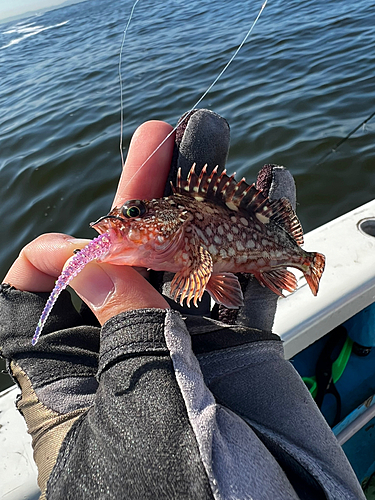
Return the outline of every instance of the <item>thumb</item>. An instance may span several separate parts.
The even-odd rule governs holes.
[[[71,282],[70,285],[84,302],[88,305],[95,315],[101,325],[114,316],[120,313],[128,310],[148,308],[170,308],[165,299],[132,267],[115,265],[93,261],[86,266]]]

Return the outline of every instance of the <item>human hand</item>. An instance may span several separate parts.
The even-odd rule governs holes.
[[[230,310],[220,306],[216,307],[215,317],[221,321],[244,326],[250,326],[259,330],[271,332],[273,325],[279,296],[268,288],[261,285],[253,276],[244,274],[240,278],[240,282],[244,297],[244,306],[237,310]],[[295,211],[296,205],[296,191],[294,179],[292,175],[288,170],[281,166],[271,164],[267,164],[262,167],[257,176],[256,187],[262,190],[265,195],[272,201],[287,198]]]
[[[177,127],[176,139],[178,154],[174,155],[174,159],[169,178],[174,181],[179,166],[182,171],[182,177],[186,178],[193,162],[197,164],[195,169],[198,174],[206,162],[210,172],[217,164],[220,172],[224,169],[229,147],[229,127],[223,118],[207,110],[198,110],[184,122],[183,126]],[[233,325],[248,326],[261,330],[271,332],[279,296],[268,288],[264,287],[251,275],[243,274],[239,277],[244,296],[244,306],[239,309],[228,309],[223,306],[215,305],[211,312],[209,295],[205,293],[198,308],[188,308],[170,300],[171,307],[181,311],[184,315],[207,316]],[[256,185],[272,201],[287,197],[295,210],[296,204],[296,193],[294,179],[290,172],[282,166],[267,164],[260,171],[257,178]],[[172,273],[164,273],[162,290],[164,295],[168,297],[170,283],[173,277]],[[190,333],[194,334],[194,328],[189,324]],[[202,331],[201,324],[195,330]],[[156,273],[159,277],[160,283],[162,273]]]
[[[134,269],[127,266],[117,266],[109,264],[99,264],[95,261],[88,264],[78,276],[71,282],[71,286],[94,313],[101,324],[123,311],[142,308],[165,308],[169,307],[164,298]],[[159,197],[163,194],[171,163],[174,141],[173,134],[158,150],[139,172],[140,166],[172,130],[171,126],[163,122],[152,121],[142,124],[133,135],[127,159],[118,186],[113,205],[121,205],[127,200]],[[65,234],[51,233],[42,235],[24,247],[4,279],[4,283],[9,283],[19,290],[34,292],[47,292],[51,291],[57,278],[60,274],[66,261],[72,256],[75,249],[84,247],[88,242],[87,240],[75,239]]]
[[[98,450],[98,441],[117,444],[131,439],[130,446],[141,454],[150,437],[149,429],[155,422],[172,421],[167,433],[153,433],[156,448],[164,458],[177,439],[168,440],[174,420],[180,425],[183,420],[176,417],[182,399],[176,386],[176,375],[171,376],[172,360],[178,359],[193,396],[196,381],[199,395],[203,386],[199,368],[190,351],[190,332],[194,352],[205,355],[199,359],[203,369],[214,382],[212,388],[220,401],[230,408],[231,401],[224,388],[220,391],[217,371],[211,366],[208,354],[220,354],[219,366],[225,368],[225,381],[232,370],[237,377],[239,364],[233,362],[234,351],[225,349],[235,346],[243,369],[242,343],[246,352],[249,343],[256,348],[256,340],[276,341],[273,336],[241,327],[227,328],[224,324],[198,317],[199,324],[188,319],[189,334],[177,314],[155,308],[168,309],[168,303],[140,273],[129,267],[93,262],[88,264],[70,284],[104,326],[101,332],[88,315],[85,307],[79,315],[72,306],[68,292],[61,296],[45,328],[45,335],[37,346],[31,347],[30,327],[37,323],[45,298],[36,294],[21,293],[6,286],[0,295],[3,326],[0,336],[3,355],[9,359],[13,377],[18,381],[23,393],[18,406],[25,418],[33,438],[34,456],[40,472],[38,482],[43,494],[49,481],[51,491],[56,491],[56,483],[71,489],[72,469],[82,485],[81,471],[88,472],[88,485],[98,476],[103,482],[103,490],[107,491],[108,483],[90,467],[103,462],[93,458],[93,451]],[[139,172],[139,168],[173,128],[163,122],[149,122],[141,126],[134,135],[113,205],[121,206],[126,200],[159,197],[163,195],[168,175],[174,176],[180,166],[184,177],[196,158],[198,170],[207,161],[211,170],[218,163],[223,170],[229,143],[229,128],[220,117],[201,110],[189,119],[178,148],[177,161],[172,161],[174,138],[170,137]],[[20,291],[49,292],[73,251],[86,245],[87,241],[60,234],[47,234],[38,238],[25,247],[4,279]],[[176,454],[172,453],[180,464],[186,463],[179,453],[187,447],[178,445]],[[119,464],[132,462],[126,452]],[[245,357],[259,364],[256,350],[255,355]],[[138,418],[140,414],[146,416],[141,427]],[[87,464],[80,469],[82,457],[86,457]],[[113,445],[106,447],[113,458]],[[251,306],[255,298],[245,296]],[[256,284],[255,295],[263,290]],[[168,418],[160,418],[168,409]],[[278,297],[269,292],[275,303]],[[109,467],[112,461],[104,455]],[[248,326],[253,326],[250,313]],[[244,401],[252,400],[246,393]],[[138,478],[138,466],[133,476]],[[239,387],[246,388],[249,384],[243,383]],[[182,416],[189,414],[184,407]],[[242,382],[254,379],[243,377]],[[192,456],[189,449],[185,456]]]
[[[179,166],[182,170],[182,175],[187,176],[193,162],[197,162],[196,171],[200,170],[207,161],[209,170],[219,164],[220,171],[224,168],[229,145],[229,127],[221,117],[206,110],[198,110],[178,127],[174,154],[172,135],[144,166],[139,172],[140,166],[171,131],[171,126],[162,122],[146,122],[134,134],[127,159],[112,206],[120,206],[129,199],[148,199],[168,194],[168,180],[174,180]],[[162,296],[138,273],[128,266],[115,266],[108,264],[99,264],[94,261],[86,266],[82,272],[71,282],[71,286],[92,310],[101,324],[113,316],[127,310],[154,307],[165,308],[169,306]],[[47,234],[38,238],[25,247],[4,280],[21,290],[36,291],[50,291],[64,264],[76,248],[81,248],[87,244],[87,240],[77,240],[61,234]],[[263,330],[271,331],[278,297],[271,291],[260,286],[256,280],[244,276],[241,280],[246,304],[239,310],[228,310],[222,306],[215,310],[212,317],[228,323],[254,327]],[[289,172],[281,167],[267,164],[258,175],[258,187],[263,189],[273,200],[286,196],[295,204],[295,188],[293,178]],[[181,309],[183,313],[211,315],[208,295],[197,310],[179,307],[174,301],[169,301],[173,308]],[[173,277],[165,273],[163,287],[157,287],[168,297],[168,284]],[[162,273],[154,273],[153,285],[159,285]],[[140,274],[145,275],[145,270]]]

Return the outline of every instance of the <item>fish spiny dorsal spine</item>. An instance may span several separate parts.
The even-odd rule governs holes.
[[[202,169],[199,176],[198,181],[198,189],[199,187],[202,191],[202,192],[206,193],[207,191],[206,187],[202,185],[202,182],[205,176],[207,176],[207,169],[208,165],[206,164],[205,164]]]
[[[235,186],[231,194],[228,198],[228,202],[229,201],[236,203],[239,198],[242,199],[242,196],[244,192],[247,188],[250,188],[245,181],[245,178],[242,178],[240,182]]]
[[[262,191],[258,190],[253,183],[250,187],[243,178],[237,183],[235,179],[235,174],[228,176],[226,169],[219,173],[217,165],[209,175],[207,172],[207,165],[204,166],[198,177],[195,171],[196,164],[193,165],[186,180],[182,179],[181,170],[180,168],[177,175],[177,184],[173,191],[180,194],[187,193],[194,195],[201,195],[205,198],[223,202],[232,210],[236,211],[241,208],[252,214],[258,210],[263,205],[269,202],[268,198],[263,195]]]
[[[223,198],[227,200],[229,199],[229,195],[232,193],[235,188],[236,187],[232,185],[232,181],[234,181],[235,173],[230,177],[226,178],[224,178],[228,176],[223,177],[225,181],[225,182],[220,191]],[[226,174],[226,170],[221,174]]]
[[[174,194],[189,194],[196,197],[223,203],[231,210],[236,211],[242,209],[250,215],[257,218],[260,223],[267,224],[271,221],[276,224],[282,227],[299,245],[303,245],[303,233],[301,225],[290,203],[286,198],[279,200],[270,201],[264,194],[262,190],[256,188],[255,184],[248,185],[243,177],[238,183],[234,178],[235,174],[228,176],[226,169],[219,173],[217,165],[209,175],[207,172],[207,165],[204,165],[198,177],[195,170],[197,164],[193,163],[186,180],[182,178],[181,169],[178,170],[176,187],[172,186]]]

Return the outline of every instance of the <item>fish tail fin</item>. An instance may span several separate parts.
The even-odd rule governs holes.
[[[325,267],[325,256],[319,253],[315,252],[310,252],[312,253],[308,253],[308,258],[309,262],[304,271],[304,276],[314,296],[316,296],[318,292],[319,284],[321,277]]]

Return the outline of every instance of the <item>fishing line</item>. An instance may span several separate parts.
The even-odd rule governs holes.
[[[370,121],[375,115],[375,111],[373,111],[370,115],[357,126],[345,137],[340,140],[329,152],[322,156],[314,166],[318,166],[322,164],[324,160],[326,160],[331,154],[336,152],[339,147],[344,143],[360,128]]]
[[[136,0],[133,5],[130,13],[129,18],[123,33],[122,43],[121,44],[119,58],[119,65],[118,70],[119,74],[120,92],[120,153],[121,157],[122,167],[124,167],[123,148],[122,149],[123,141],[123,98],[122,75],[121,67],[122,63],[122,56],[123,48],[130,23],[136,6],[139,1],[140,0]]]
[[[185,115],[185,116],[173,129],[157,147],[147,158],[129,180],[128,184],[132,181],[137,174],[152,157],[174,133],[181,124],[189,117],[191,112],[196,108],[211,90],[221,77],[235,58],[249,37],[258,21],[266,5],[268,0],[265,0],[251,26],[240,44],[222,70],[203,94],[193,106]],[[132,8],[131,13],[124,32],[123,42],[120,51],[120,57],[119,70],[121,73],[121,56],[125,39],[126,33],[136,5],[140,0],[136,0]],[[120,145],[122,164],[124,168],[124,163],[122,151],[122,135],[123,113],[122,90],[121,87],[121,132]],[[120,76],[120,86],[122,87],[121,75]]]

